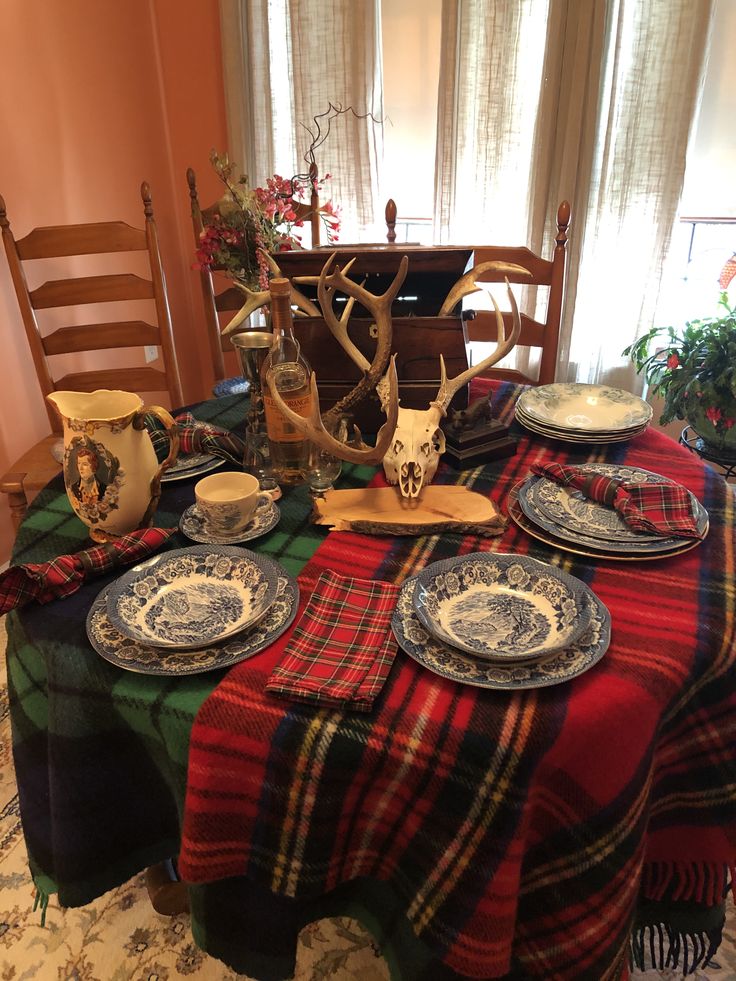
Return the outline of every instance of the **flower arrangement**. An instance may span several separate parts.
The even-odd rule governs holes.
[[[230,162],[227,155],[212,151],[210,159],[214,169],[227,191],[214,207],[203,213],[205,224],[196,253],[194,268],[218,269],[251,289],[267,289],[269,276],[265,254],[301,248],[300,229],[305,225],[304,205],[309,205],[312,191],[322,192],[331,175],[316,179],[309,175],[296,175],[289,179],[276,175],[267,179],[265,187],[249,188],[246,175],[236,176],[236,165]],[[329,199],[319,205],[319,215],[330,243],[337,241],[340,223],[339,209]]]
[[[736,437],[736,309],[729,306],[727,292],[722,292],[718,303],[725,311],[723,316],[689,320],[681,330],[670,327],[652,329],[623,351],[623,356],[630,356],[638,372],[643,372],[654,393],[664,397],[664,406],[660,422],[666,424],[675,418],[687,420],[705,442],[722,449]],[[649,353],[651,342],[658,342],[653,353]]]

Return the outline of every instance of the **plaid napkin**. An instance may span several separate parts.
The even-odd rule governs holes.
[[[191,413],[183,412],[173,417],[179,428],[180,447],[179,452],[180,456],[196,453],[207,453],[224,458],[238,466],[242,466],[245,446],[242,439],[231,432],[227,432],[217,427],[198,422]],[[169,438],[156,416],[148,415],[145,420],[159,462],[166,458],[169,450]]]
[[[400,587],[390,583],[342,576],[332,571],[325,571],[321,575],[286,648],[283,660],[273,671],[266,685],[266,692],[294,700],[336,708],[348,708],[366,712],[370,710],[391,669],[397,648],[390,624]]]
[[[99,545],[76,553],[60,556],[48,562],[37,564],[25,564],[12,566],[0,574],[0,616],[33,600],[42,604],[70,595],[78,590],[87,580],[104,574],[118,567],[144,559],[159,549],[177,529],[173,528],[165,529],[149,528],[134,531],[116,541]]]
[[[665,481],[648,483],[629,482],[581,470],[575,467],[556,463],[533,465],[531,469],[535,473],[563,485],[577,488],[588,498],[614,508],[631,528],[638,531],[660,534],[666,537],[701,538],[693,508],[692,499],[687,489],[679,484]]]

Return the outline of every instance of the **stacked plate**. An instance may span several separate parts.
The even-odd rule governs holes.
[[[708,514],[694,496],[690,495],[700,539],[687,539],[647,533],[633,530],[613,508],[591,500],[574,488],[563,486],[542,476],[531,475],[515,486],[509,496],[508,505],[509,513],[516,523],[534,537],[561,549],[588,556],[619,560],[634,560],[653,559],[686,551],[698,545],[708,532]],[[662,476],[636,467],[597,463],[580,465],[579,469],[587,473],[595,473],[632,482],[673,482]]]
[[[273,642],[291,623],[297,610],[298,588],[278,564],[269,559],[240,548],[204,545],[164,553],[134,567],[100,593],[87,616],[87,631],[91,644],[104,659],[129,670],[153,674],[192,674],[228,666],[251,656]]]
[[[573,383],[546,385],[524,391],[516,403],[515,418],[530,431],[566,442],[595,444],[621,442],[629,439],[646,429],[652,415],[652,407],[643,400],[624,390],[601,385]]]
[[[193,453],[179,457],[171,467],[166,470],[161,479],[165,483],[195,478],[211,472],[225,462],[223,458],[207,453]]]
[[[476,553],[436,562],[403,584],[392,621],[393,632],[403,650],[426,668],[453,681],[494,689],[522,689],[549,686],[571,679],[594,665],[607,650],[610,639],[610,617],[606,608],[584,583],[559,569],[523,555]]]

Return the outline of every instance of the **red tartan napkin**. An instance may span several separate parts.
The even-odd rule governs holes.
[[[631,528],[639,531],[660,534],[666,537],[701,538],[694,513],[692,499],[687,489],[679,484],[665,481],[649,483],[628,482],[557,463],[533,465],[531,469],[535,473],[565,486],[571,486],[580,490],[586,497],[614,508]]]
[[[342,576],[332,571],[325,571],[321,575],[286,648],[283,660],[273,671],[266,685],[266,692],[294,700],[337,708],[349,708],[368,712],[391,670],[397,648],[390,624],[400,587],[391,583]]]
[[[245,446],[242,438],[219,427],[200,422],[189,412],[181,412],[174,417],[179,433],[179,455],[183,456],[195,453],[208,453],[228,460],[238,466],[242,466]],[[145,421],[158,459],[163,460],[169,452],[169,440],[157,417],[149,415]]]
[[[61,556],[44,563],[12,566],[0,574],[0,616],[33,600],[42,604],[70,595],[78,590],[87,580],[104,574],[119,566],[134,563],[147,557],[159,549],[177,529],[173,528],[165,529],[150,528],[135,531],[113,542],[103,544],[75,553]]]

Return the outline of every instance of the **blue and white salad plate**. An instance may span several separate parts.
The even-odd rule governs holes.
[[[587,588],[584,583],[560,569],[524,555],[485,553],[476,553],[434,562],[419,574],[412,600],[418,619],[435,639],[480,658],[509,661],[532,659],[569,647],[587,629],[591,614]]]
[[[94,602],[87,617],[87,634],[92,646],[103,659],[122,669],[138,673],[163,676],[167,675],[180,676],[197,674],[212,670],[224,669],[252,657],[271,645],[293,622],[298,608],[299,590],[295,580],[283,574],[278,579],[276,598],[262,618],[256,624],[235,636],[206,647],[185,650],[155,647],[141,643],[121,633],[110,621],[107,610],[107,599],[111,587],[104,588]]]
[[[120,633],[142,643],[161,648],[191,649],[217,643],[251,626],[265,614],[276,597],[281,567],[271,560],[244,549],[229,546],[200,545],[164,553],[136,566],[112,584],[107,598],[107,611],[110,622]]]
[[[576,641],[562,650],[527,661],[506,663],[481,659],[442,642],[428,632],[418,616],[412,600],[418,577],[411,577],[403,584],[392,620],[392,628],[401,649],[425,668],[440,676],[456,682],[489,689],[518,690],[552,686],[574,678],[592,667],[603,657],[610,643],[610,614],[602,602],[590,591],[585,592],[590,614],[588,625]]]

